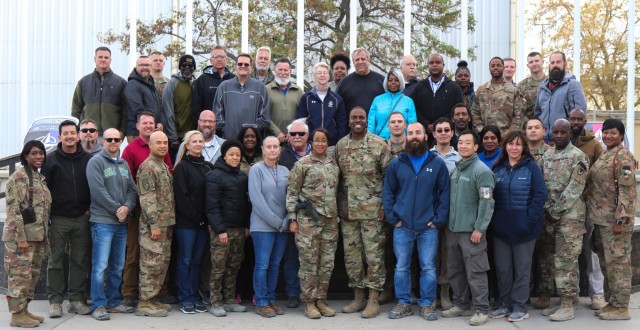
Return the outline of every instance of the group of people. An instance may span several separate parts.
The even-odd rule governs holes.
[[[70,313],[91,314],[97,320],[109,320],[111,312],[160,317],[168,315],[172,285],[176,284],[177,302],[185,315],[208,312],[217,317],[247,309],[236,296],[244,274],[251,274],[255,313],[267,318],[285,313],[275,300],[281,267],[290,309],[304,302],[304,314],[311,320],[335,315],[326,298],[338,243],[343,242],[345,267],[354,298],[342,311],[372,318],[380,314],[380,304],[398,299],[388,316],[391,320],[411,315],[414,293],[424,320],[437,320],[437,300],[445,317],[470,316],[470,325],[482,325],[491,317],[516,322],[526,319],[532,272],[539,296],[533,305],[554,321],[572,320],[578,288],[578,254],[586,250],[592,305],[601,320],[629,319],[628,306],[631,287],[630,246],[635,206],[635,159],[622,145],[625,129],[621,120],[609,119],[603,123],[603,148],[586,126],[585,103],[580,84],[567,72],[565,54],[555,51],[550,57],[548,79],[543,73],[540,53],[528,54],[530,76],[518,85],[504,75],[506,59],[495,57],[490,62],[491,80],[474,91],[466,61],[459,63],[453,81],[444,74],[444,58],[438,54],[429,55],[429,77],[419,80],[414,56],[404,55],[399,68],[384,75],[371,71],[367,49],[358,48],[350,55],[339,53],[313,67],[314,87],[305,92],[291,80],[291,61],[279,58],[272,73],[270,48],[259,47],[255,62],[249,53],[237,55],[235,75],[226,67],[227,51],[219,45],[211,52],[211,64],[195,79],[196,60],[188,54],[179,59],[180,72],[168,79],[162,76],[164,58],[160,52],[140,57],[127,83],[110,70],[110,50],[99,46],[95,54],[96,71],[80,80],[74,92],[72,114],[80,120],[60,123],[58,149],[47,156],[41,142],[28,141],[20,156],[23,166],[12,175],[7,186],[7,219],[3,234],[11,326],[34,327],[45,319],[28,311],[43,260],[48,257],[47,284],[51,318],[61,317],[66,283]],[[69,253],[68,285],[63,266],[64,253]],[[562,301],[557,307],[549,303],[556,290]],[[119,150],[125,136],[130,141],[121,155]],[[417,246],[417,270],[411,265]],[[356,71],[347,75],[352,61]]]

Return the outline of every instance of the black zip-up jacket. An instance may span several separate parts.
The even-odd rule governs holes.
[[[428,78],[419,81],[410,95],[414,102],[416,108],[417,120],[426,127],[441,117],[451,118],[452,111],[454,106],[459,103],[463,103],[463,98],[461,89],[457,83],[444,76],[444,80],[434,95]]]
[[[90,206],[90,194],[86,171],[87,165],[92,156],[91,154],[85,152],[79,142],[76,153],[69,154],[62,151],[62,143],[59,142],[56,150],[49,155],[42,169],[42,174],[45,176],[47,184],[52,196],[51,215],[73,218],[78,217],[87,212]]]
[[[213,110],[212,108],[218,87],[223,81],[231,79],[236,76],[225,67],[225,73],[222,77],[212,66],[206,66],[203,70],[201,75],[196,79],[193,86],[191,106],[192,106],[192,114],[195,128],[198,126],[198,120],[201,112],[208,109]]]
[[[134,68],[130,74],[126,85],[123,92],[126,106],[127,121],[125,135],[138,136],[139,133],[136,127],[137,117],[140,112],[144,111],[148,111],[154,114],[156,125],[161,122],[165,128],[167,123],[163,113],[162,105],[160,101],[160,97],[155,87],[153,78],[149,76],[149,82],[145,82],[137,73]]]
[[[249,218],[251,210],[248,194],[248,176],[240,171],[240,167],[234,168],[225,163],[221,156],[214,165],[213,170],[207,173],[206,186],[206,209],[208,222],[211,228],[216,234],[225,233],[228,228],[249,228]]]
[[[174,169],[173,176],[173,182],[176,211],[176,227],[187,228],[206,228],[207,219],[205,211],[205,197],[206,175],[213,169],[213,165],[209,162],[205,161],[203,157],[196,157],[185,155]]]

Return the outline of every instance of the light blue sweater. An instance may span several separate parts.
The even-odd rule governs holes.
[[[278,165],[276,169],[270,168],[263,163],[265,162],[260,162],[250,167],[248,178],[248,188],[250,200],[252,204],[252,210],[250,220],[250,232],[282,232],[287,230],[289,225],[286,207],[286,195],[289,171],[285,166]]]

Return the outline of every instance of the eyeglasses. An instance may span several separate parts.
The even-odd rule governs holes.
[[[216,56],[212,56],[212,58],[217,60],[221,60],[225,58],[226,57],[222,55],[218,55]]]
[[[200,119],[198,120],[204,124],[213,124],[217,122],[217,120],[202,120]]]
[[[113,142],[118,143],[122,141],[122,139],[120,138],[104,138],[104,142],[105,141],[108,143],[115,143]]]
[[[188,68],[193,68],[194,66],[194,65],[190,63],[186,63],[186,62],[182,64],[181,67]]]
[[[292,136],[302,136],[306,135],[306,132],[289,132],[288,134]]]
[[[237,66],[240,67],[250,67],[250,63],[237,63]]]
[[[80,130],[83,133],[93,133],[97,132],[97,129],[95,128],[84,128]]]
[[[256,129],[258,128],[257,124],[245,123],[241,125],[243,126],[241,127],[246,128],[252,128]]]
[[[439,133],[447,133],[451,132],[451,129],[447,128],[443,129],[437,129],[436,132]]]

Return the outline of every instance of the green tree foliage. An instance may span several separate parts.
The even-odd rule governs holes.
[[[580,14],[581,26],[580,36],[581,40],[581,82],[590,107],[594,107],[599,110],[625,110],[627,105],[626,100],[628,52],[628,29],[627,18],[629,3],[624,0],[601,0],[587,2],[582,5]],[[543,0],[537,6],[532,18],[532,22],[545,22],[545,31],[549,39],[544,41],[544,54],[549,54],[555,50],[561,50],[570,57],[573,51],[573,2],[564,0]],[[640,43],[636,42],[635,46],[636,58],[636,72],[640,72]],[[634,105],[637,107],[640,103],[640,77],[636,76],[636,92],[637,98]],[[636,1],[636,13],[640,13],[640,1]],[[635,18],[636,26],[640,21],[640,15]]]

